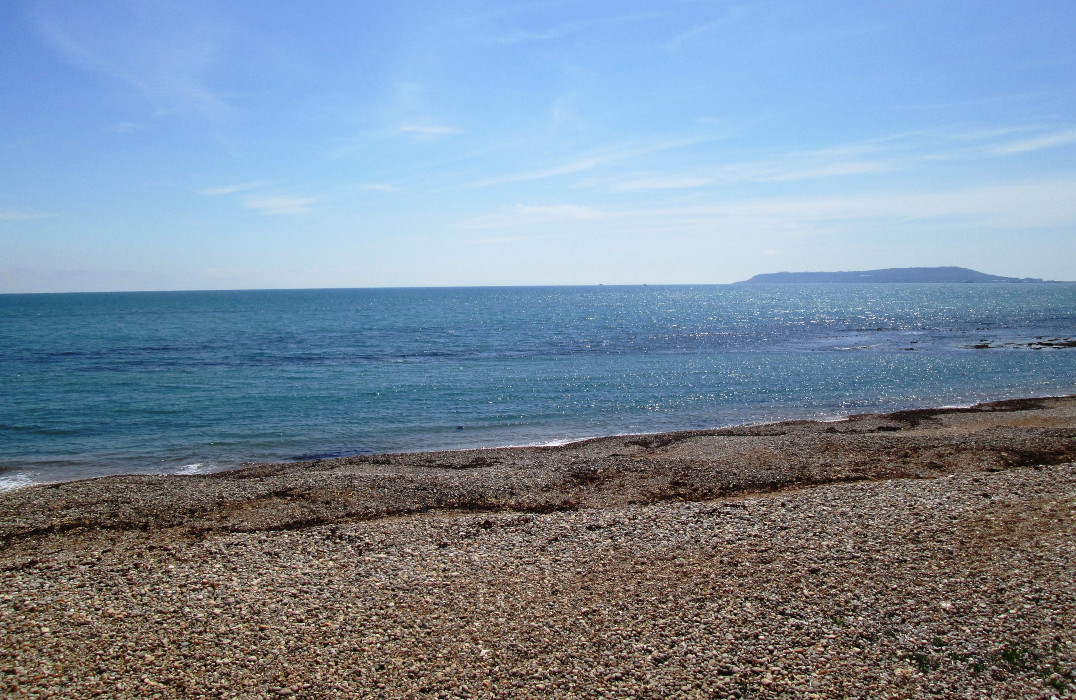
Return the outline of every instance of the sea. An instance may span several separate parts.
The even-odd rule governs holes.
[[[353,289],[0,295],[0,488],[118,474],[197,474],[234,468],[244,463],[304,460],[374,453],[514,445],[554,445],[592,436],[706,428],[803,418],[836,419],[850,414],[1076,393],[1076,348],[1057,347],[1076,336],[1076,283],[1021,284],[841,284]]]

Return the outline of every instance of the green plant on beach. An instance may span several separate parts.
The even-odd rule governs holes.
[[[1057,690],[1064,692],[1070,687],[1065,677],[1065,670],[1059,663],[1055,663],[1048,668],[1040,670],[1040,674],[1047,684]]]
[[[1001,652],[1001,659],[1009,666],[1013,668],[1022,670],[1028,668],[1033,658],[1030,650],[1026,647],[1019,645],[1006,645]]]
[[[934,662],[930,654],[926,654],[921,652],[912,652],[911,656],[916,665],[921,673],[928,673],[934,668]]]

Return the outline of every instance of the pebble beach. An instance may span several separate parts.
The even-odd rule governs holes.
[[[287,464],[252,465],[236,471],[190,476],[122,476],[25,488],[0,495],[0,692],[9,697],[218,698],[295,697],[700,697],[835,697],[1072,698],[1076,687],[1076,396],[861,416],[833,422],[802,421],[701,431],[601,438],[562,446],[378,455]]]

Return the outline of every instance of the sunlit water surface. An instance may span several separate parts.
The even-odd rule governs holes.
[[[995,285],[795,285],[259,291],[27,295],[0,295],[0,487],[118,473],[193,473],[233,467],[248,461],[276,461],[378,452],[562,442],[595,435],[697,428],[925,406],[958,405],[1011,397],[1076,393],[1076,349],[1028,349],[1027,342],[1076,336],[1076,284],[999,284]]]

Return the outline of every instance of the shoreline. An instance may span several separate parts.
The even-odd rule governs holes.
[[[913,411],[975,410],[978,406],[999,405],[1044,399],[1076,398],[1076,394],[1043,394],[974,402],[856,413],[821,414],[814,412],[796,416],[741,423],[731,423],[717,427],[660,430],[652,432],[629,432],[601,434],[512,444],[478,444],[467,446],[381,452],[365,452],[327,456],[294,457],[270,461],[228,461],[224,466],[214,465],[202,471],[203,462],[184,464],[157,471],[139,471],[111,473],[36,481],[22,473],[24,468],[12,465],[0,467],[0,482],[7,481],[13,473],[18,479],[18,483],[0,483],[0,495],[38,486],[51,486],[110,478],[207,476],[234,472],[253,467],[276,465],[296,465],[326,461],[357,460],[387,456],[419,455],[431,453],[468,452],[487,450],[521,450],[568,447],[594,440],[626,438],[641,438],[671,434],[733,430],[794,423],[838,423],[866,416],[882,416]]]
[[[792,421],[717,429],[594,438],[564,445],[375,455],[249,467],[195,476],[116,476],[26,488],[0,494],[0,693],[10,696],[217,697],[508,697],[613,695],[639,697],[1076,697],[1076,428],[1076,395],[850,416],[840,421]]]
[[[1003,435],[989,431],[1017,414],[1050,416],[1060,429],[1076,429],[1076,395],[1002,400],[961,407],[918,408],[886,413],[853,414],[837,420],[791,420],[706,429],[593,437],[550,446],[487,447],[415,452],[386,453],[290,462],[252,463],[234,469],[194,474],[143,474],[106,476],[44,484],[0,492],[0,543],[31,533],[89,529],[188,529],[196,531],[279,529],[441,510],[545,512],[675,500],[701,500],[836,482],[910,477],[927,478],[958,472],[1003,468],[1030,462],[1052,464],[1076,460],[1076,441],[1056,438],[1047,430],[1024,430],[1022,435]],[[947,421],[986,433],[973,442],[956,440],[943,429]],[[892,459],[892,439],[902,435],[899,459]]]

